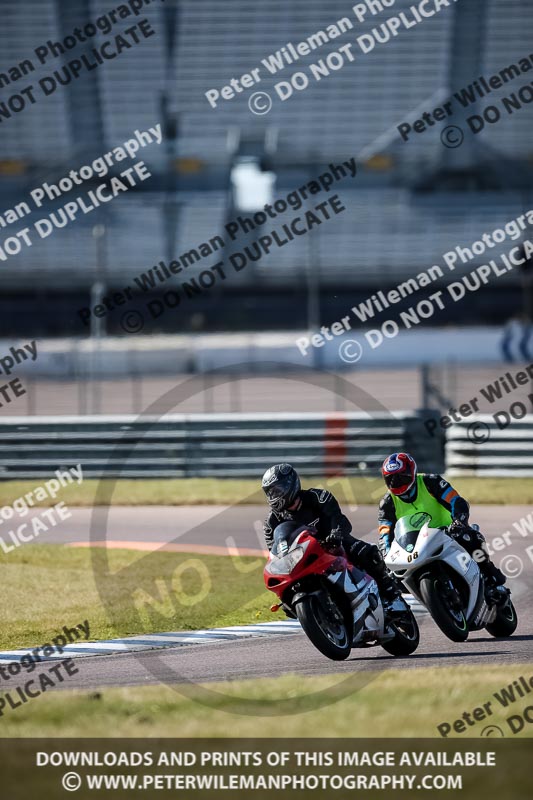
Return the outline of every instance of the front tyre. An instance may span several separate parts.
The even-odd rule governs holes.
[[[304,597],[296,603],[296,613],[304,631],[314,646],[324,655],[333,660],[345,660],[351,652],[351,642],[347,632],[343,614],[328,594],[312,594]]]
[[[396,656],[404,656],[411,655],[417,648],[419,644],[419,628],[413,613],[409,608],[404,615],[399,619],[390,621],[388,627],[393,631],[395,635],[394,639],[382,642],[381,645],[389,654]]]
[[[432,573],[423,577],[420,582],[420,593],[424,603],[438,627],[451,640],[457,642],[465,642],[469,633],[467,622],[463,610],[454,608],[452,604],[451,592],[453,588],[448,577],[442,574]]]
[[[497,609],[497,615],[494,621],[486,626],[487,632],[494,637],[500,638],[509,637],[515,632],[518,622],[515,608],[510,598],[505,604]]]

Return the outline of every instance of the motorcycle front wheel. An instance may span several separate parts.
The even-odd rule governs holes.
[[[394,639],[382,642],[381,645],[389,654],[396,656],[404,656],[411,655],[418,647],[420,638],[418,625],[414,616],[413,612],[409,609],[400,619],[389,622],[389,626],[393,631],[395,635]]]
[[[486,631],[494,637],[499,638],[509,637],[515,632],[518,622],[515,608],[510,598],[505,604],[497,609],[497,614],[495,620],[486,626]]]
[[[449,590],[449,578],[443,574],[431,573],[420,579],[420,593],[424,603],[438,627],[451,640],[457,642],[464,642],[468,638],[469,630],[463,610],[453,608],[447,597]]]
[[[296,605],[296,613],[304,631],[314,646],[324,655],[333,660],[345,660],[351,652],[351,642],[346,627],[344,617],[341,611],[329,595],[310,594],[300,599]]]

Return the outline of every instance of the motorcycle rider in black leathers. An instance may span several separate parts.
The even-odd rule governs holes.
[[[385,605],[390,606],[400,594],[395,582],[388,572],[377,546],[355,538],[351,535],[352,525],[341,510],[338,501],[329,491],[315,488],[303,489],[297,472],[290,464],[282,463],[270,467],[265,473],[262,480],[262,488],[267,498],[271,511],[264,524],[264,533],[267,546],[270,551],[274,540],[274,530],[280,524],[287,521],[315,529],[318,540],[333,548],[341,544],[351,562],[368,573],[376,582]]]

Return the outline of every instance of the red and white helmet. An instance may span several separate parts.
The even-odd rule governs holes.
[[[401,452],[392,454],[385,459],[382,466],[382,474],[387,487],[390,492],[397,496],[407,493],[413,486],[416,480],[417,474],[417,466],[415,461],[412,456],[406,453]]]

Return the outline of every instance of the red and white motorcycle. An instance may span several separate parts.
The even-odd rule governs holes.
[[[282,607],[289,616],[298,618],[305,633],[316,648],[331,660],[343,660],[348,657],[352,648],[380,645],[389,653],[396,656],[407,656],[415,651],[419,643],[418,625],[409,606],[400,598],[394,603],[392,616],[385,610],[377,585],[373,578],[350,563],[342,547],[330,550],[318,541],[313,530],[284,521],[274,531],[274,544],[264,571],[265,586],[276,594],[280,602],[271,608],[273,612]]]

